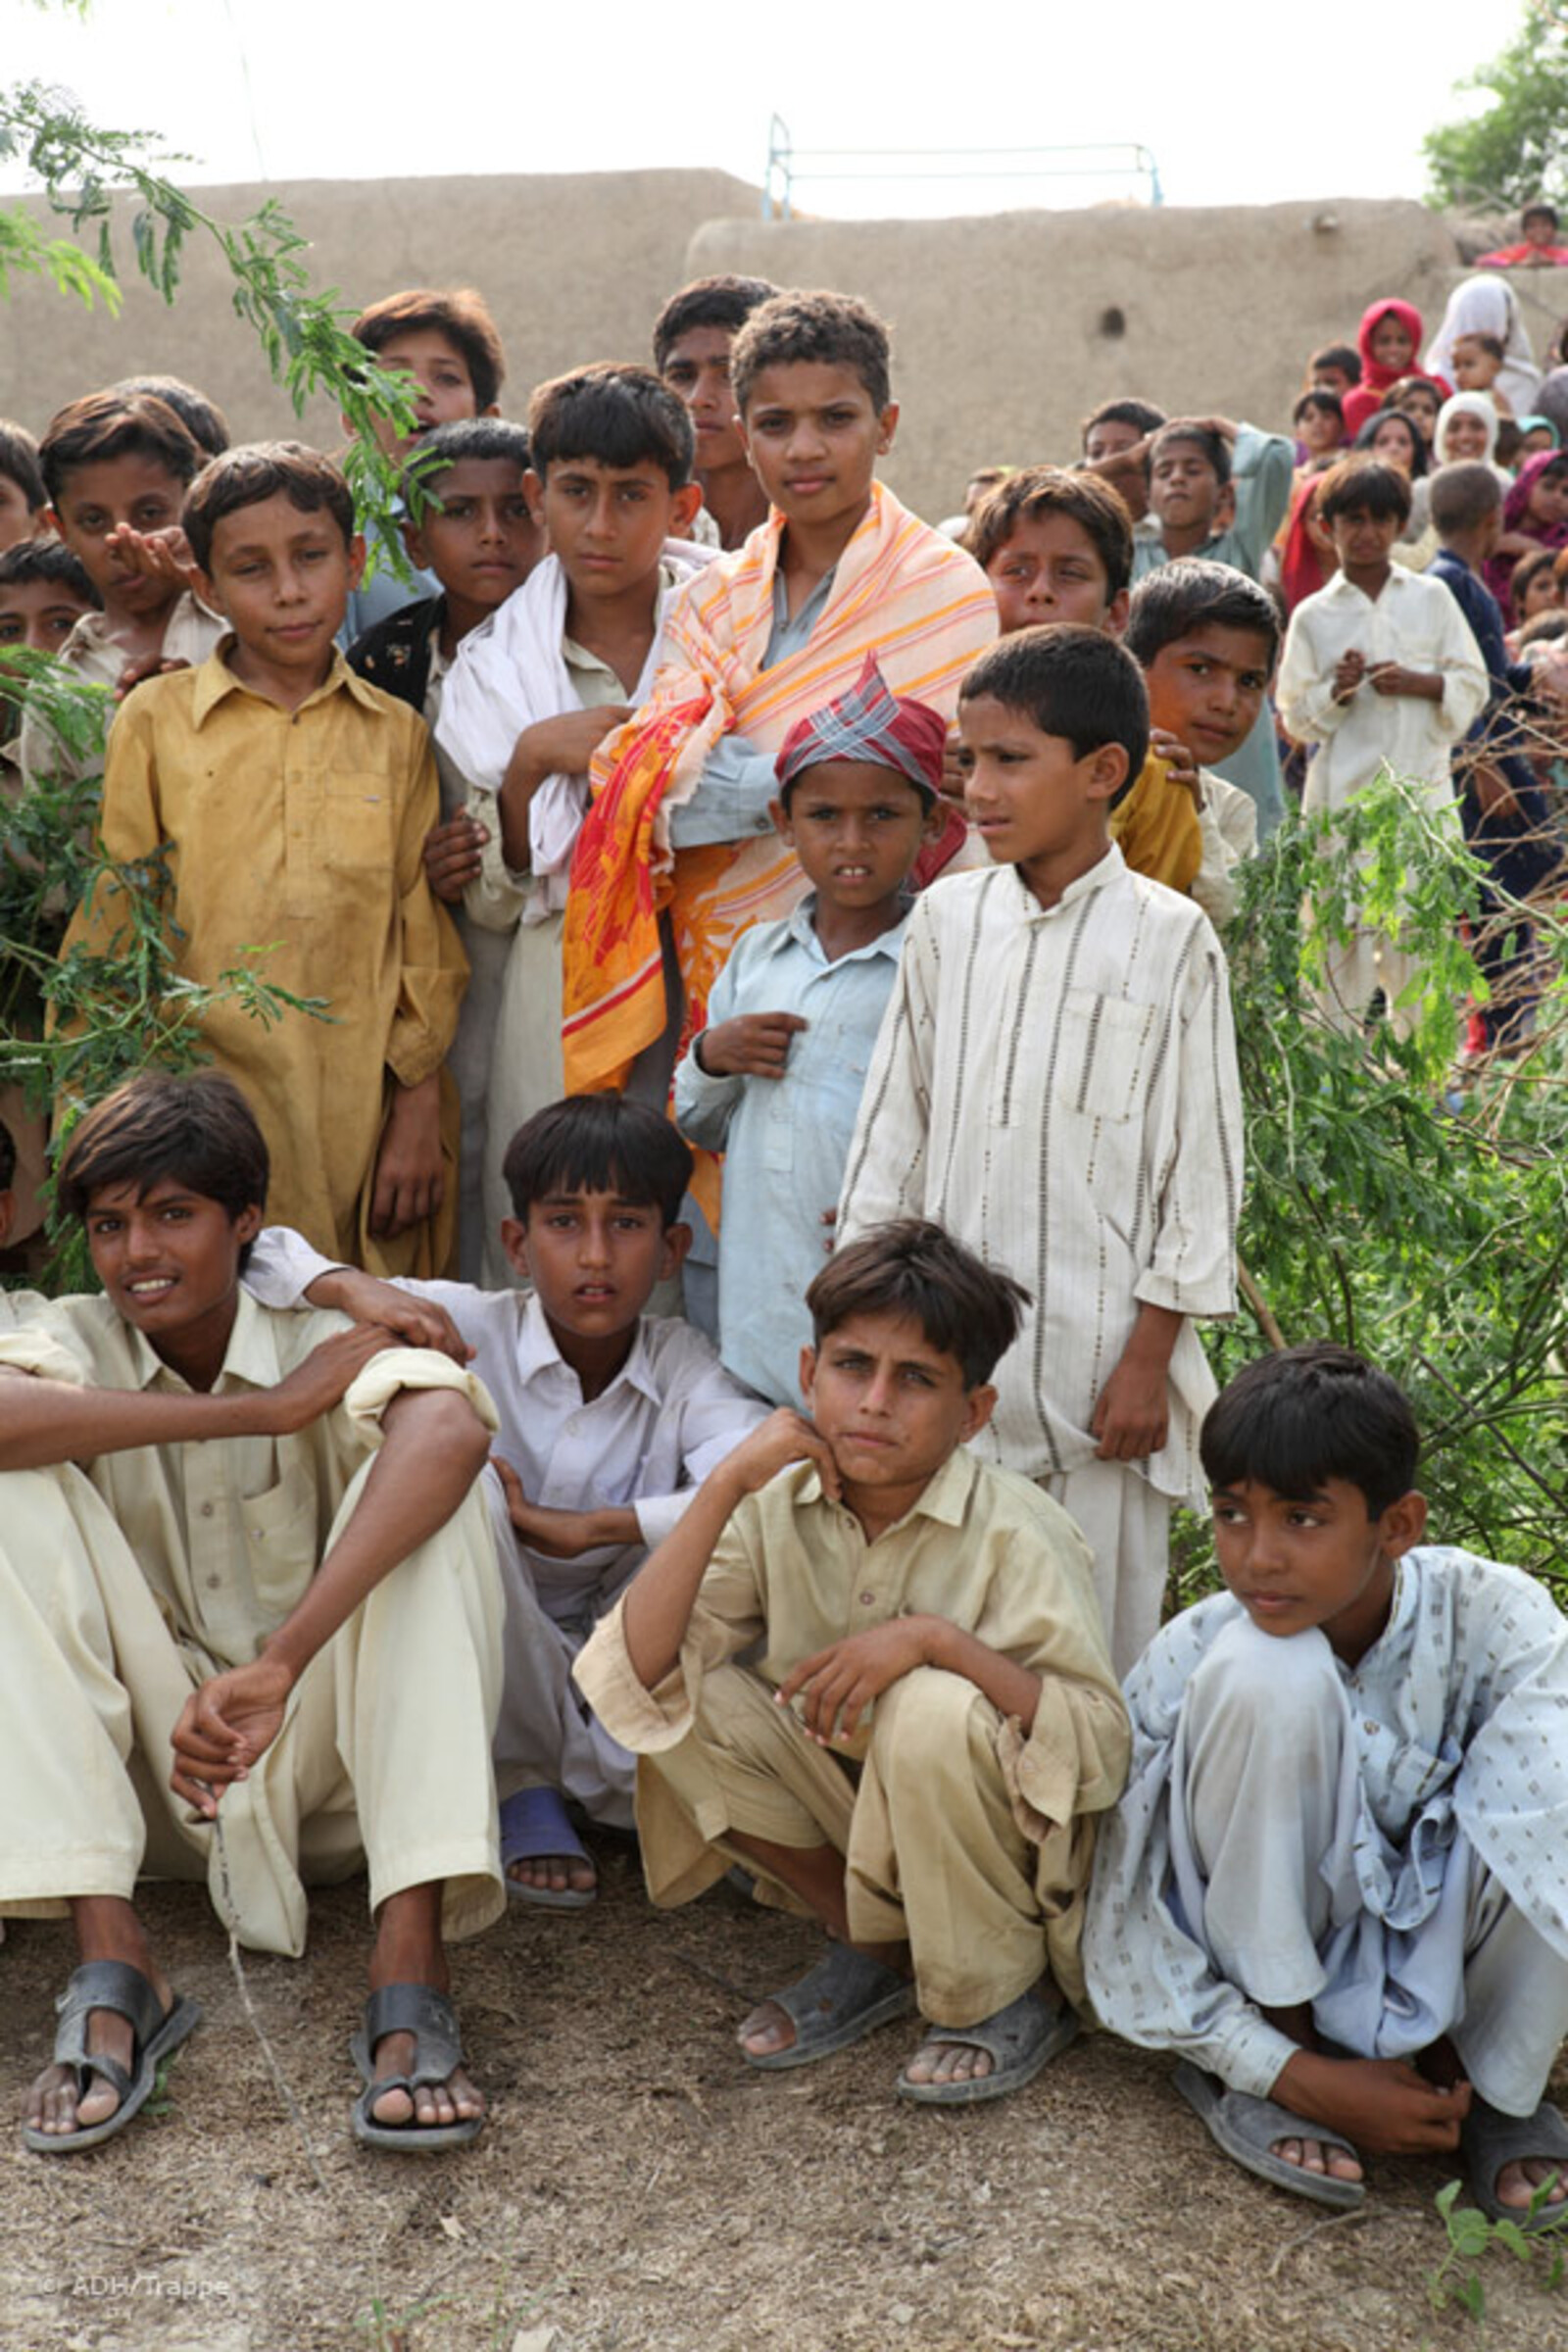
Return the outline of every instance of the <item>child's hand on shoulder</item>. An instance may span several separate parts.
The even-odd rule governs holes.
[[[739,1075],[777,1080],[783,1077],[793,1036],[809,1026],[804,1017],[787,1011],[741,1015],[701,1031],[693,1047],[699,1068],[706,1074],[719,1076]]]
[[[1150,748],[1165,764],[1168,781],[1188,791],[1196,802],[1200,802],[1201,791],[1198,761],[1188,747],[1168,730],[1151,727]]]
[[[780,1407],[755,1429],[710,1473],[710,1479],[731,1490],[736,1500],[766,1486],[777,1473],[794,1462],[808,1459],[816,1464],[824,1490],[836,1499],[841,1491],[837,1464],[829,1445],[808,1418],[792,1407]]]
[[[460,902],[467,885],[478,879],[482,866],[482,851],[490,836],[488,830],[466,810],[433,827],[426,836],[423,853],[426,879],[433,894],[446,903]]]
[[[381,1324],[357,1323],[319,1343],[284,1379],[267,1393],[269,1432],[273,1435],[296,1435],[338,1405],[358,1375],[376,1354],[398,1344],[394,1335]]]
[[[173,673],[190,667],[189,662],[183,660],[167,658],[160,654],[127,662],[122,670],[114,686],[114,701],[121,704],[140,684],[150,678]]]
[[[402,1289],[354,1267],[340,1266],[318,1276],[307,1288],[304,1296],[310,1304],[334,1308],[351,1316],[357,1323],[374,1326],[390,1335],[397,1344],[437,1350],[466,1368],[475,1351],[466,1343],[448,1311],[435,1300]]]

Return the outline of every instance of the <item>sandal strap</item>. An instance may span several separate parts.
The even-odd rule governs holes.
[[[100,1959],[82,1964],[74,1971],[55,2005],[59,2019],[54,2051],[56,2063],[104,2074],[123,2094],[131,2078],[113,2060],[89,2052],[85,2043],[91,2013],[103,2010],[127,2020],[133,2032],[133,2059],[165,2021],[166,2013],[153,1984],[141,1971],[126,1963]]]
[[[442,2084],[463,2063],[464,2051],[456,2012],[448,1996],[435,1987],[413,1984],[394,1984],[371,1992],[366,2003],[365,2036],[368,2056],[372,2062],[376,2046],[387,2034],[407,2033],[416,2037],[416,2064],[407,2075],[375,2081],[375,2096],[392,2087],[412,2088]]]

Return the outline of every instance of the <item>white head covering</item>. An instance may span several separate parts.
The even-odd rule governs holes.
[[[1516,413],[1530,410],[1541,376],[1513,289],[1499,276],[1480,273],[1462,282],[1450,295],[1442,323],[1425,356],[1425,370],[1451,382],[1453,342],[1466,333],[1489,333],[1502,342],[1505,357],[1495,384]]]
[[[1465,391],[1451,396],[1440,409],[1434,429],[1432,449],[1433,463],[1437,466],[1457,462],[1446,457],[1445,439],[1449,419],[1458,415],[1480,416],[1487,429],[1487,445],[1482,462],[1494,466],[1499,424],[1498,415],[1489,396],[1483,392]]]

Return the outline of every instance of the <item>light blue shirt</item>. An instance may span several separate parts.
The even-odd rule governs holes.
[[[774,754],[759,752],[743,735],[725,735],[710,753],[692,797],[670,814],[670,842],[676,849],[742,840],[773,829],[767,806],[778,795]],[[819,581],[793,616],[789,615],[787,587],[782,570],[776,570],[773,584],[774,621],[760,666],[763,671],[807,646],[826,604],[836,577],[836,566]]]
[[[714,984],[707,1011],[710,1028],[734,1016],[766,1012],[799,1012],[808,1025],[793,1037],[781,1079],[708,1075],[689,1053],[675,1071],[675,1122],[692,1143],[725,1153],[723,1207],[719,1239],[719,1344],[725,1368],[777,1404],[800,1404],[799,1351],[813,1336],[803,1294],[826,1261],[830,1232],[821,1217],[837,1205],[866,1071],[897,973],[905,926],[902,921],[868,945],[828,961],[814,929],[815,894],[809,895],[784,919],[756,926],[740,939]]]

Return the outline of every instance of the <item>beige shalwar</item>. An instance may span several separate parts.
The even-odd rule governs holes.
[[[0,1784],[9,1795],[0,1846],[0,1912],[59,1913],[73,1894],[130,1894],[140,1870],[207,1880],[216,1907],[249,1946],[299,1956],[307,1934],[306,1881],[342,1878],[368,1863],[371,1909],[408,1886],[444,1881],[444,1936],[477,1934],[505,1909],[489,1746],[501,1685],[502,1598],[488,1521],[476,1488],[443,1528],[393,1567],[309,1665],[291,1695],[281,1731],[252,1774],[221,1796],[224,1852],[169,1788],[172,1728],[192,1690],[225,1667],[249,1663],[295,1605],[357,1505],[378,1449],[380,1413],[401,1390],[458,1389],[493,1429],[495,1412],[481,1384],[433,1351],[392,1348],[362,1370],[339,1406],[297,1434],[150,1446],[102,1454],[86,1465],[0,1476]],[[27,1325],[0,1334],[0,1369],[99,1387],[178,1393],[185,1385],[101,1298],[42,1304]],[[332,1313],[272,1313],[242,1292],[216,1395],[274,1386],[345,1319]]]
[[[803,1847],[829,1842],[847,1855],[850,1931],[858,1941],[909,1937],[923,2014],[950,2027],[978,2023],[1028,1987],[1046,1967],[1069,1999],[1083,1997],[1079,1940],[1098,1814],[1114,1804],[1125,1776],[1129,1731],[1098,1620],[1086,1545],[1062,1512],[1027,1481],[956,1450],[905,1517],[869,1544],[854,1513],[823,1494],[814,1466],[797,1464],[742,1502],[712,1553],[674,1671],[655,1691],[644,1690],[624,1649],[623,1601],[597,1628],[573,1671],[605,1728],[639,1756],[637,1813],[650,1894],[662,1905],[683,1902],[716,1880],[739,1852],[724,1842],[733,1830]],[[1045,1680],[1028,1736],[962,1677],[920,1667],[890,1687],[851,1734],[820,1749],[771,1695],[797,1662],[855,1633],[905,1613],[940,1614]],[[753,1666],[729,1662],[760,1643]]]

